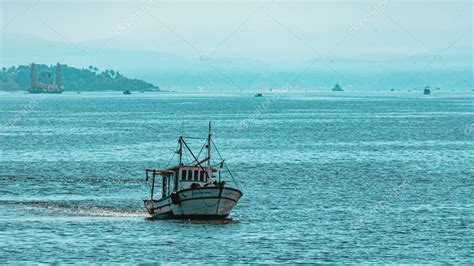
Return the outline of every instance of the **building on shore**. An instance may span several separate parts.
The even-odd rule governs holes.
[[[61,80],[62,76],[61,71],[61,65],[57,62],[56,73],[56,81],[54,82],[52,73],[48,71],[44,71],[39,74],[39,77],[37,77],[36,68],[35,64],[33,62],[31,65],[31,72],[30,79],[31,77],[30,87],[28,91],[30,93],[61,93],[65,90],[61,86]]]

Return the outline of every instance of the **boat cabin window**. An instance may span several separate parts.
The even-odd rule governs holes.
[[[192,175],[193,170],[192,172],[192,170],[188,170],[188,176],[187,180],[190,181],[192,181],[193,180]]]
[[[187,174],[186,176],[187,172],[186,170],[182,170],[181,176],[181,180],[186,180],[187,178]]]
[[[205,177],[205,172],[204,171],[200,171],[200,181],[203,181],[204,183]]]
[[[206,176],[206,172],[204,169],[192,170],[188,169],[184,170],[185,169],[181,170],[181,181],[198,181],[205,182],[207,178]]]
[[[198,181],[199,179],[199,171],[198,170],[194,170],[194,181]]]

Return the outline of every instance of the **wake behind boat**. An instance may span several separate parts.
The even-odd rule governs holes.
[[[182,136],[180,136],[178,141],[179,145],[177,152],[179,155],[179,161],[177,165],[161,170],[146,169],[146,180],[151,182],[149,198],[144,200],[145,207],[150,215],[154,218],[195,219],[222,219],[227,217],[236,205],[242,194],[240,190],[227,185],[225,181],[221,179],[221,171],[225,169],[235,182],[232,174],[225,163],[211,138],[211,125],[209,122],[209,131],[207,139],[197,157],[192,151]],[[215,148],[220,158],[220,162],[216,165],[212,166],[211,161],[211,147]],[[156,176],[161,176],[161,191],[158,199],[155,194],[156,180]],[[188,163],[183,163],[183,151],[191,156],[192,161]],[[207,156],[199,161],[199,157],[205,148],[207,152]]]

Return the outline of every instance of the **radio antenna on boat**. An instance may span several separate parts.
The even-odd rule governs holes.
[[[211,162],[211,122],[209,121],[208,129],[208,133],[207,150],[208,168],[208,177],[212,177]]]

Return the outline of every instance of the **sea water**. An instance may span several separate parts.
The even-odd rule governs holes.
[[[473,262],[474,238],[474,95],[470,93],[435,93],[426,97],[419,92],[403,93],[267,93],[262,97],[244,94],[135,93],[129,96],[110,92],[54,95],[34,95],[15,93],[1,93],[0,101],[0,263],[20,261],[51,262],[175,262],[186,263],[205,262],[264,263],[357,262],[390,263]],[[141,199],[148,196],[149,188],[145,180],[144,168],[159,169],[168,166],[176,149],[178,136],[206,138],[208,121],[212,121],[213,139],[238,181],[238,186],[244,194],[227,221],[149,221]],[[199,149],[204,141],[189,138],[192,148]]]

